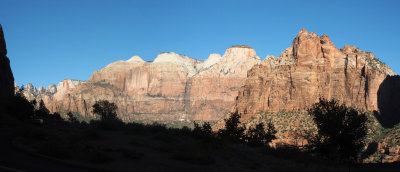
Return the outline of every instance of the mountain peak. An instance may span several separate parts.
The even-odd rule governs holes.
[[[180,64],[184,63],[184,64],[188,63],[194,65],[195,65],[196,62],[197,64],[197,60],[194,59],[187,56],[183,55],[173,52],[163,52],[165,53],[160,53],[155,59],[153,63],[159,63],[166,62]]]
[[[259,59],[259,58],[254,49],[249,46],[245,45],[234,45],[229,48],[228,48],[223,56],[225,58],[232,58],[236,60],[238,59],[242,59],[244,60],[250,58],[255,58]]]
[[[125,62],[144,62],[144,61],[140,56],[136,55],[133,56],[128,60]]]

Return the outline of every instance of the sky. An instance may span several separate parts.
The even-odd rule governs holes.
[[[280,55],[283,50],[290,46],[297,33],[303,28],[318,35],[327,34],[338,49],[346,45],[354,45],[365,51],[369,51],[373,53],[382,61],[389,65],[396,73],[400,73],[399,43],[400,37],[400,1],[380,0],[373,1],[369,0],[358,1],[322,0],[315,1],[261,0],[145,0],[141,1],[127,0],[23,0],[0,0],[0,23],[3,27],[8,51],[15,82],[19,85],[30,83],[37,87],[50,85],[68,79],[88,80],[93,72],[102,68],[111,62],[128,59],[134,55],[139,55],[144,61],[152,61],[161,52],[176,52],[200,60],[206,60],[211,53],[224,54],[225,50],[232,45],[248,45],[254,48],[260,58],[264,59],[266,55]]]

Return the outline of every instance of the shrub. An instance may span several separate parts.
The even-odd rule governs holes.
[[[313,120],[317,126],[319,132],[310,141],[313,148],[320,153],[330,158],[339,158],[350,161],[355,161],[358,159],[359,155],[365,144],[363,140],[367,133],[366,122],[368,121],[365,113],[350,107],[346,107],[344,104],[340,105],[337,100],[333,100],[329,101],[325,99],[320,99],[318,103],[314,104],[308,111],[313,118]]]

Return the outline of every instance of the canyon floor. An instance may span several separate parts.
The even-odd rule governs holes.
[[[260,147],[251,147],[246,144],[211,138],[194,136],[190,129],[184,129],[168,128],[162,125],[145,125],[133,123],[123,124],[99,125],[99,123],[93,122],[89,124],[52,120],[45,120],[42,126],[29,121],[20,121],[5,115],[1,115],[0,132],[2,139],[0,149],[6,155],[0,161],[1,170],[7,170],[5,167],[22,171],[67,171],[186,171],[287,171],[347,171],[348,167],[337,162],[325,160],[311,154],[289,147],[278,148]],[[399,170],[399,164],[364,164],[351,167],[351,171],[395,171]]]

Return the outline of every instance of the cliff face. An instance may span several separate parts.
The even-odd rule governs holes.
[[[191,78],[188,83],[188,87],[189,93],[185,95],[187,96],[191,103],[185,104],[185,111],[196,114],[194,120],[216,120],[220,119],[231,109],[234,104],[234,99],[238,94],[238,89],[244,85],[247,75],[247,71],[257,64],[261,63],[260,59],[253,48],[246,46],[233,46],[226,50],[225,54],[221,57],[219,55],[215,54],[210,55],[209,59],[204,62],[202,66],[199,67],[199,72]],[[208,61],[217,61],[214,65],[209,66],[207,65]]]
[[[10,62],[7,56],[7,52],[5,40],[1,24],[0,27],[0,103],[8,100],[8,98],[14,95],[14,79],[10,65]]]
[[[248,73],[248,77],[245,84],[240,90],[235,105],[234,109],[244,114],[255,114],[261,112],[276,112],[282,110],[290,111],[307,108],[314,103],[321,97],[329,99],[334,98],[349,105],[354,106],[368,110],[378,110],[377,94],[380,85],[387,75],[395,75],[388,66],[377,60],[372,53],[362,51],[353,46],[346,46],[340,50],[336,48],[327,35],[318,36],[314,33],[309,33],[303,28],[293,41],[293,45],[285,50],[280,57],[274,58],[266,58],[262,64],[254,66]]]
[[[269,56],[262,62],[254,50],[248,46],[233,46],[227,49],[224,55],[211,54],[207,60],[200,61],[172,52],[159,54],[153,62],[145,62],[137,55],[126,61],[117,61],[93,73],[90,79],[84,82],[80,81],[66,80],[50,88],[27,88],[27,98],[43,99],[47,107],[52,111],[67,112],[67,111],[78,112],[85,116],[93,116],[91,106],[98,100],[104,99],[118,104],[120,117],[126,120],[159,120],[163,121],[218,120],[222,119],[226,113],[233,109],[245,114],[255,114],[261,112],[294,111],[307,108],[314,103],[321,97],[329,99],[334,98],[349,105],[371,110],[380,110],[378,99],[382,99],[382,95],[394,95],[382,91],[381,98],[377,98],[381,83],[389,76],[395,75],[388,66],[377,60],[372,53],[362,51],[353,46],[346,46],[340,50],[336,48],[327,35],[319,36],[302,29],[293,41],[293,45],[285,50],[280,57]]]
[[[66,80],[62,82],[50,93],[49,88],[36,90],[28,84],[25,90],[25,95],[30,99],[42,99],[51,112],[57,111],[64,112],[69,111],[78,112],[85,116],[93,116],[91,108],[95,101],[103,99],[116,103],[119,107],[119,116],[125,120],[160,120],[164,121],[207,120],[218,120],[232,108],[239,89],[245,82],[247,72],[253,65],[262,63],[253,48],[246,46],[234,46],[226,50],[223,56],[212,53],[206,61],[200,61],[172,52],[159,54],[153,62],[145,62],[137,55],[126,61],[117,61],[93,73],[90,79],[86,82]]]

